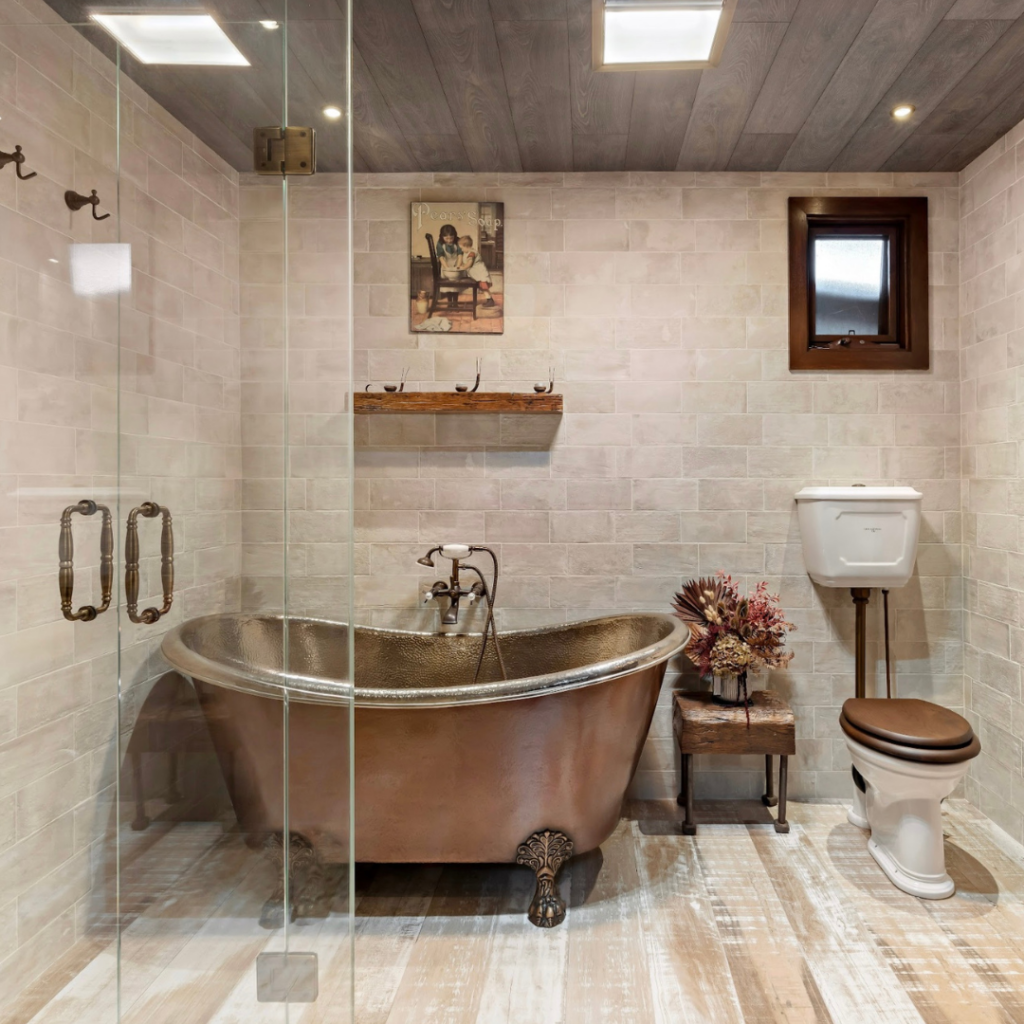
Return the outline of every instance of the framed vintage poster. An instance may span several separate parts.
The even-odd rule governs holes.
[[[426,202],[411,203],[410,327],[413,331],[470,334],[501,334],[504,328],[504,253],[503,202]]]

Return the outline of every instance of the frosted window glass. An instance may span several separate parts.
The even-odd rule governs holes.
[[[816,296],[816,317],[815,332],[818,336],[854,334],[871,336],[883,333],[885,279],[888,272],[886,254],[888,238],[818,237],[814,245],[814,284]]]

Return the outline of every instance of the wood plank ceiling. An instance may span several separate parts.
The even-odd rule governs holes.
[[[1024,118],[1024,0],[740,0],[720,67],[703,71],[595,72],[591,71],[591,1],[584,0],[353,0],[353,108],[356,169],[375,172],[430,171],[784,170],[789,171],[957,171]],[[254,65],[254,73],[232,69],[157,69],[126,62],[126,70],[153,96],[237,168],[251,167],[251,127],[280,119],[280,41],[250,21],[274,16],[272,0],[214,0],[212,7]],[[288,76],[292,122],[322,124],[321,107],[339,99],[344,68],[341,8],[332,0],[291,3]],[[321,168],[344,168],[341,133],[321,133]],[[86,0],[49,0],[69,21],[83,16]],[[897,123],[889,111],[903,101],[917,106],[911,120]]]

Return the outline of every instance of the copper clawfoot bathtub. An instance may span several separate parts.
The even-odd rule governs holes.
[[[367,862],[516,862],[533,867],[539,880],[530,918],[541,927],[560,923],[565,912],[553,879],[567,857],[595,849],[612,833],[648,731],[669,658],[679,651],[687,636],[684,625],[669,615],[635,614],[500,635],[509,680],[501,680],[491,644],[478,684],[471,684],[479,651],[480,636],[413,633],[358,627],[354,630],[356,687],[349,685],[347,626],[326,621],[290,618],[286,635],[281,617],[220,614],[188,621],[165,636],[161,649],[172,666],[193,680],[222,765],[238,820],[251,842],[280,846],[285,823],[283,796],[283,699],[289,698],[290,840],[304,862],[345,863],[349,856],[349,715],[354,714],[354,811],[356,860]]]

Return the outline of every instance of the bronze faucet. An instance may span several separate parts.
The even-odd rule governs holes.
[[[464,597],[469,597],[471,603],[484,595],[486,591],[485,585],[482,581],[474,583],[470,588],[464,588],[460,581],[460,558],[452,558],[451,576],[446,584],[443,580],[435,582],[423,597],[425,602],[446,596],[450,603],[442,618],[442,625],[454,625],[458,623],[460,600]],[[428,555],[418,560],[418,563],[430,567],[434,566],[432,555],[442,550],[438,547],[431,550]],[[478,572],[473,565],[465,568]]]
[[[458,623],[460,600],[467,596],[472,602],[483,597],[487,602],[488,612],[483,632],[483,641],[474,678],[475,683],[481,670],[489,635],[493,636],[496,654],[503,679],[508,678],[500,649],[493,609],[498,579],[498,567],[497,558],[492,548],[459,544],[449,544],[432,547],[426,555],[417,560],[418,564],[431,568],[435,565],[433,557],[436,553],[452,560],[451,574],[448,582],[441,580],[435,582],[424,594],[424,603],[443,597],[449,598],[449,605],[442,618],[442,625],[454,625]],[[489,589],[481,570],[472,564],[462,564],[464,559],[478,552],[485,553],[491,558],[494,570],[492,583]],[[467,570],[479,576],[479,581],[466,589],[460,582],[460,570]]]

